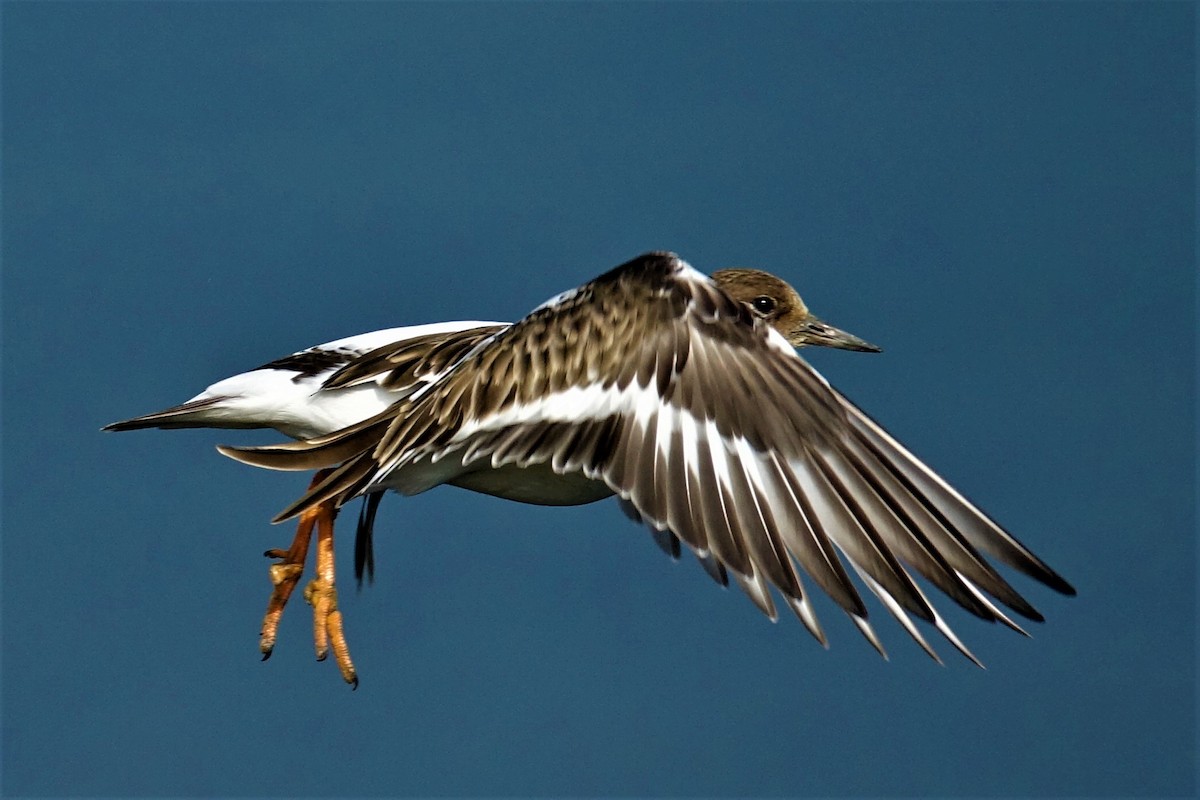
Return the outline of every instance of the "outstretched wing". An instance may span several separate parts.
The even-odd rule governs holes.
[[[801,580],[804,571],[852,618],[862,633],[883,652],[846,564],[923,647],[936,658],[909,615],[932,624],[973,661],[909,574],[910,567],[975,615],[1020,629],[997,604],[1037,621],[1042,617],[980,556],[980,549],[1061,592],[1074,593],[1067,583],[833,389],[773,329],[673,255],[650,253],[556,299],[468,352],[442,377],[363,428],[311,444],[308,456],[324,453],[343,466],[280,517],[332,498],[340,503],[385,485],[420,492],[458,470],[548,464],[558,474],[579,472],[609,485],[630,513],[658,531],[669,547],[676,537],[689,545],[717,577],[729,572],[765,613],[774,618],[773,585],[815,637],[826,642]],[[351,439],[360,452],[345,458]]]

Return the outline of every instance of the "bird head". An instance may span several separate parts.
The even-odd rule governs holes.
[[[847,332],[827,324],[812,314],[794,289],[787,283],[774,275],[754,269],[735,268],[715,271],[711,277],[723,291],[734,299],[747,305],[755,316],[761,318],[777,330],[793,347],[820,346],[867,352],[881,352],[879,348]]]

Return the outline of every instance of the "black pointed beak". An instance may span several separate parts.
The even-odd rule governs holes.
[[[825,323],[815,317],[811,317],[797,330],[796,339],[802,344],[812,346],[822,346],[864,352],[882,352],[880,348],[854,335]]]

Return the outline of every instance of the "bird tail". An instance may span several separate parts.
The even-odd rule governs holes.
[[[223,424],[212,415],[213,411],[232,398],[224,396],[215,396],[195,400],[160,411],[106,425],[100,430],[109,431],[125,431],[154,428],[163,429],[172,429],[214,427],[248,427],[235,425]]]

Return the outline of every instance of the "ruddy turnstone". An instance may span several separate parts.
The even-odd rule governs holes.
[[[273,428],[296,439],[312,438],[341,429],[375,415],[437,377],[477,341],[506,326],[506,322],[458,321],[394,328],[362,334],[311,347],[215,383],[185,403],[164,410],[107,425],[102,430],[121,431],[154,428]],[[332,555],[333,525],[338,508],[329,502],[302,513],[293,542],[287,550],[269,549],[264,555],[281,560],[271,566],[270,575],[274,586],[260,632],[260,647],[264,660],[272,654],[282,613],[303,572],[313,531],[318,530],[317,575],[304,592],[314,609],[314,635],[318,659],[324,660],[331,644],[345,680],[357,686],[357,676],[346,644],[337,602]],[[377,380],[363,380],[350,387],[329,387],[326,382],[341,369],[387,344],[391,353],[403,351],[413,357],[413,367],[407,374],[380,375]],[[370,535],[380,494],[369,496],[359,517],[355,569],[361,582],[362,570],[374,571]],[[318,472],[312,481],[314,486],[328,473]]]
[[[846,563],[916,642],[940,662],[911,617],[930,623],[970,660],[979,665],[911,577],[909,567],[974,615],[1025,632],[999,606],[1036,621],[1043,618],[983,557],[983,552],[1064,594],[1075,594],[1068,583],[835,390],[794,351],[809,344],[870,352],[878,348],[816,319],[789,285],[768,273],[743,269],[721,270],[708,278],[671,253],[649,253],[548,301],[515,324],[471,331],[451,361],[431,366],[403,340],[360,356],[322,380],[321,392],[373,387],[416,386],[387,408],[341,430],[288,445],[220,448],[220,452],[245,463],[279,470],[321,470],[304,496],[275,517],[278,522],[393,489],[410,496],[444,483],[521,502],[550,505],[585,504],[616,494],[626,513],[649,526],[661,548],[677,557],[684,542],[717,581],[733,578],[766,615],[777,618],[772,585],[814,637],[828,645],[800,576],[804,571],[848,614],[863,635],[886,657]],[[332,552],[326,555],[332,589]],[[332,529],[322,542],[332,547]]]

